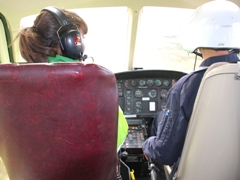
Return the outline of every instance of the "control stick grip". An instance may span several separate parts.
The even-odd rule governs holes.
[[[150,172],[151,180],[157,180],[157,171],[159,171],[159,170],[154,163],[150,157],[148,161],[149,161],[149,168]]]

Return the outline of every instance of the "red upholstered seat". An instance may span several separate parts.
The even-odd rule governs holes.
[[[117,87],[114,74],[108,70],[100,66],[93,64],[85,65],[78,63],[59,63],[55,64],[10,64],[0,65],[0,155],[3,160],[11,180],[112,180],[116,179],[116,152],[117,134],[118,102]]]

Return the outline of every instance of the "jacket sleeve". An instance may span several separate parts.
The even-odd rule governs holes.
[[[180,92],[180,86],[174,85],[169,92],[167,100],[167,105],[164,111],[161,116],[157,116],[159,122],[156,136],[149,137],[143,144],[143,150],[146,155],[154,160],[160,164],[171,165],[176,162],[181,153],[183,146],[188,123],[184,115],[184,111],[180,103],[181,99]]]

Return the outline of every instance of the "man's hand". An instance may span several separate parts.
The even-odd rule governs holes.
[[[148,158],[147,155],[143,152],[146,159],[148,162]]]

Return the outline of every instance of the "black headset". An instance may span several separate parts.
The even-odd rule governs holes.
[[[78,29],[77,25],[73,24],[66,16],[63,11],[55,7],[51,6],[43,9],[41,10],[43,11],[47,11],[51,13],[56,18],[59,23],[61,27],[58,29],[57,33],[63,55],[72,59],[77,60],[81,60],[83,55],[84,45],[81,34],[80,33]],[[73,29],[73,26],[76,26],[76,29]]]

